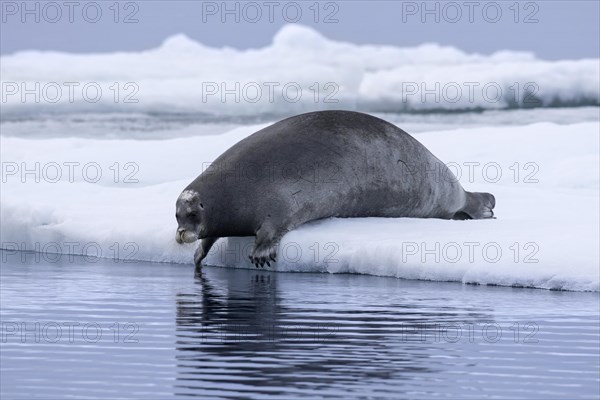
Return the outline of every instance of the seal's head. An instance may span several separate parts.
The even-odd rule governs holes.
[[[176,218],[178,223],[178,227],[175,238],[179,244],[187,243],[191,243],[199,239],[202,232],[202,214],[204,207],[200,200],[200,197],[198,193],[192,190],[185,189],[178,198],[176,204]]]

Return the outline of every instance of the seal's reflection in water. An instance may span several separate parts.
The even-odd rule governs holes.
[[[314,274],[290,274],[212,267],[196,272],[194,285],[177,294],[177,380],[175,392],[181,394],[230,397],[240,393],[257,393],[292,396],[330,393],[335,394],[373,390],[373,381],[381,383],[378,390],[389,395],[395,393],[411,380],[448,367],[430,358],[439,354],[441,345],[415,340],[410,335],[441,321],[475,321],[490,320],[489,315],[468,308],[458,309],[443,305],[427,310],[418,305],[397,304],[400,295],[390,298],[391,304],[380,304],[375,297],[381,294],[377,287],[364,287],[364,296],[358,288],[364,277]],[[366,281],[390,283],[395,281],[365,276]],[[350,302],[366,302],[361,306]]]

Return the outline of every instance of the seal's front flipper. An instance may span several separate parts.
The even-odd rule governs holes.
[[[218,240],[218,237],[211,237],[202,239],[200,244],[196,250],[194,256],[194,262],[197,268],[201,267],[201,262],[206,256],[215,242]]]
[[[466,192],[466,203],[464,208],[456,213],[452,218],[456,220],[473,219],[485,219],[494,218],[493,208],[495,207],[495,198],[491,193],[475,192]]]
[[[268,221],[263,223],[256,233],[256,237],[255,246],[250,256],[249,257],[251,262],[257,267],[263,267],[265,264],[270,267],[271,263],[276,261],[277,253],[277,249],[282,236],[290,229],[276,228]]]
[[[278,243],[270,242],[272,243],[264,243],[256,244],[254,249],[249,257],[252,263],[257,267],[264,267],[265,264],[270,267],[270,263],[276,261]]]

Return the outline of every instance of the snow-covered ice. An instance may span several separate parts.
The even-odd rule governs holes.
[[[490,55],[467,53],[457,48],[430,43],[406,48],[377,45],[358,45],[329,39],[311,28],[299,25],[287,25],[278,32],[270,45],[256,49],[211,48],[182,35],[171,36],[158,48],[142,52],[95,54],[71,54],[52,52],[26,51],[2,57],[3,114],[21,113],[41,109],[49,112],[103,110],[125,110],[129,112],[187,112],[224,115],[288,114],[309,111],[315,107],[357,109],[375,112],[526,108],[534,106],[599,105],[600,63],[597,59],[546,61],[529,52],[500,51]],[[36,92],[39,101],[33,101]]]
[[[378,218],[325,220],[309,224],[287,234],[280,246],[279,262],[272,268],[281,271],[318,271],[336,273],[345,272],[420,279],[572,290],[599,291],[599,122],[565,124],[545,123],[507,127],[469,128],[421,133],[414,136],[451,167],[467,190],[492,192],[497,198],[496,220],[458,221]],[[1,195],[1,232],[3,247],[11,249],[16,245],[32,250],[37,244],[58,246],[60,252],[81,253],[85,244],[87,253],[115,257],[115,244],[120,250],[117,257],[162,262],[191,263],[195,245],[178,245],[175,241],[175,200],[186,185],[227,148],[263,126],[256,125],[233,129],[226,134],[142,141],[120,139],[106,140],[76,138],[32,139],[1,137],[3,179]],[[220,239],[206,261],[210,264],[254,268],[242,253],[251,247],[252,238]]]
[[[269,46],[256,49],[211,48],[178,34],[155,49],[130,53],[80,54],[28,51],[2,56],[0,70],[2,89],[2,189],[0,194],[2,247],[10,254],[16,248],[52,253],[87,254],[161,262],[191,263],[194,246],[175,243],[175,202],[182,189],[227,148],[265,125],[258,122],[315,109],[334,108],[387,113],[385,118],[413,134],[456,173],[466,190],[492,192],[497,199],[496,220],[456,221],[379,218],[317,221],[287,234],[281,244],[276,270],[346,272],[420,279],[572,290],[599,291],[599,147],[600,59],[546,61],[526,52],[502,51],[490,55],[470,54],[452,47],[429,44],[406,48],[338,42],[300,25],[282,27]],[[245,257],[253,238],[220,239],[206,260],[209,264],[253,268]],[[281,88],[287,84],[298,84],[303,94],[296,102],[282,95]],[[240,102],[221,97],[222,89],[230,90],[238,84],[242,89]],[[256,92],[243,92],[244,85],[265,90],[255,102]],[[464,109],[487,110],[481,114],[455,112]],[[444,109],[445,115],[418,112]],[[96,100],[93,88],[101,87],[102,95]],[[86,98],[82,92],[88,84],[91,88]],[[530,106],[544,107],[538,111],[527,110]],[[277,88],[272,98],[268,88]]]

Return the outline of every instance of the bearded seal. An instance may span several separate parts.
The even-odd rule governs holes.
[[[278,244],[286,233],[307,222],[332,217],[400,217],[454,219],[479,219],[492,218],[496,199],[491,194],[465,191],[452,172],[417,140],[393,124],[367,114],[342,110],[312,112],[291,117],[264,128],[237,143],[222,154],[182,192],[176,202],[177,243],[188,243],[202,239],[193,257],[197,267],[219,237],[256,236],[254,248],[249,257],[257,268],[276,260]]]

